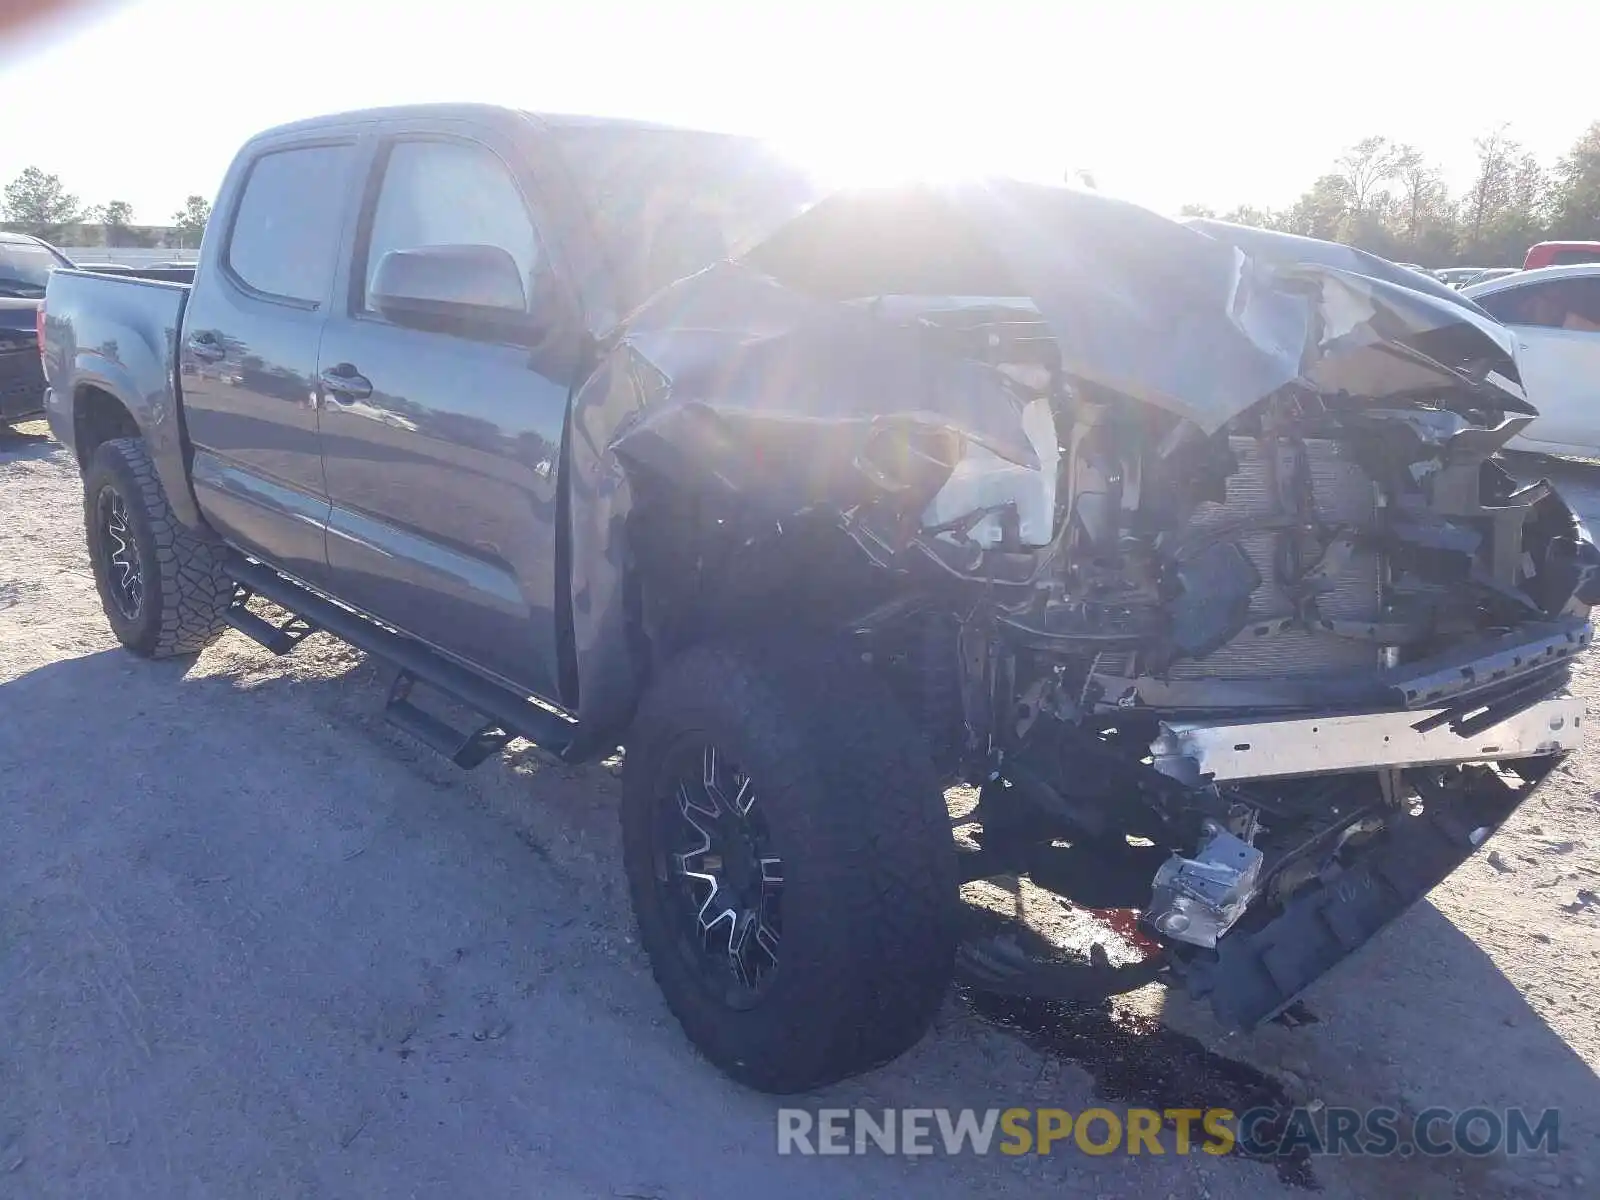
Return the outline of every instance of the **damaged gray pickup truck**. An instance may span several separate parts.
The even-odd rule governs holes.
[[[706,1057],[738,1080],[771,1091],[805,1090],[893,1058],[924,1033],[954,977],[992,992],[1096,1000],[1158,979],[1208,997],[1223,1021],[1244,1028],[1271,1017],[1466,859],[1581,738],[1584,707],[1565,690],[1573,659],[1588,644],[1600,553],[1548,483],[1515,484],[1495,453],[1536,415],[1520,385],[1512,337],[1468,300],[1421,275],[1340,246],[1211,223],[1178,224],[1098,195],[1011,182],[831,192],[751,140],[632,124],[450,105],[356,113],[275,129],[246,145],[224,183],[192,286],[56,271],[44,307],[49,418],[84,470],[87,539],[107,617],[123,644],[148,657],[197,652],[229,625],[282,654],[321,629],[395,665],[390,718],[467,767],[519,736],[574,762],[625,749],[622,848],[643,944],[669,1005]],[[962,880],[1021,876],[1083,908],[1136,912],[1149,957],[1076,956],[961,904]],[[956,839],[943,789],[960,782],[980,789],[972,838]]]

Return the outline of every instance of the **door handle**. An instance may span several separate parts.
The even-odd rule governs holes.
[[[324,389],[340,402],[347,402],[368,398],[373,390],[371,382],[359,373],[351,364],[342,363],[320,372],[320,381]]]
[[[225,347],[211,334],[200,333],[191,336],[188,342],[188,349],[196,359],[205,362],[216,362],[225,357]]]

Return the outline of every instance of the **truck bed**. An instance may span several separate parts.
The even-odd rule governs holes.
[[[45,409],[54,437],[77,452],[77,425],[92,408],[69,403],[74,398],[96,390],[121,399],[144,434],[152,457],[181,519],[199,522],[186,481],[179,410],[177,354],[189,283],[77,270],[57,270],[51,274],[44,301],[44,361],[47,386]]]

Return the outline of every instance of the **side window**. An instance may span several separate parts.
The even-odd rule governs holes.
[[[487,245],[504,249],[519,266],[526,291],[531,294],[531,279],[540,262],[540,249],[533,222],[514,181],[501,161],[485,148],[463,143],[436,141],[401,141],[391,147],[373,215],[366,254],[363,308],[371,311],[370,296],[376,270],[384,255],[392,251],[444,245]]]
[[[1479,300],[1480,306],[1504,324],[1600,333],[1600,277],[1555,280],[1511,288]]]
[[[235,212],[224,257],[229,270],[247,286],[268,295],[319,304],[327,300],[336,264],[348,170],[352,160],[352,147],[323,145],[266,153],[252,164]]]
[[[1477,303],[1495,319],[1506,325],[1530,325],[1538,323],[1530,319],[1538,308],[1537,297],[1542,289],[1536,285],[1509,288],[1491,295],[1478,298]]]
[[[1570,248],[1556,251],[1552,256],[1550,265],[1572,265],[1600,261],[1600,251],[1577,248]]]

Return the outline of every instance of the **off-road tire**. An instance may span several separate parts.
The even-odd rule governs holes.
[[[783,1094],[813,1089],[880,1065],[902,1054],[925,1034],[948,990],[956,945],[959,886],[949,815],[925,744],[882,681],[843,648],[801,639],[781,648],[737,640],[694,647],[668,666],[643,697],[626,746],[622,816],[625,866],[642,943],[661,991],[690,1039],[713,1064],[738,1082],[765,1092]],[[777,967],[769,986],[751,1008],[735,1008],[713,994],[685,957],[675,911],[665,900],[658,873],[665,871],[654,824],[669,747],[703,735],[746,770],[783,865],[782,928]]]
[[[111,438],[97,447],[84,474],[85,522],[88,550],[103,608],[116,637],[126,648],[143,657],[163,658],[200,652],[226,629],[223,615],[234,600],[234,584],[224,572],[220,547],[182,524],[173,513],[146,446],[140,438]],[[111,595],[107,552],[98,517],[100,495],[109,487],[121,496],[139,557],[143,582],[143,599],[135,616],[124,615]]]

